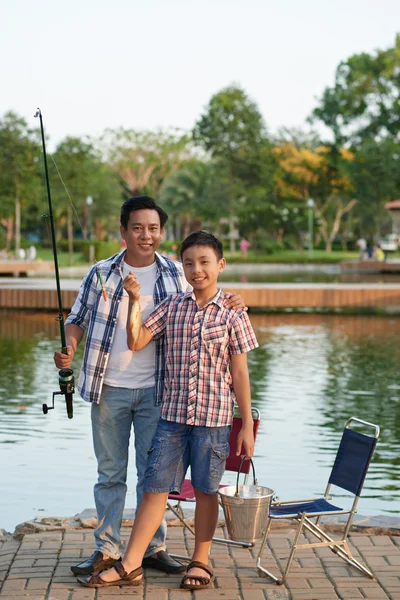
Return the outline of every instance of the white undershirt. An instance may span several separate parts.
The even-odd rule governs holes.
[[[142,350],[132,353],[127,344],[127,337],[126,326],[129,298],[127,293],[124,289],[118,312],[115,334],[104,379],[105,384],[114,387],[121,387],[133,389],[151,387],[155,385],[155,342],[151,342]],[[153,296],[157,271],[157,266],[156,262],[149,266],[140,268],[128,266],[124,261],[123,266],[124,279],[132,270],[140,284],[140,303],[143,323],[154,309],[154,301]]]

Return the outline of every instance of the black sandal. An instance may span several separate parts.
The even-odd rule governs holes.
[[[89,578],[79,577],[77,578],[78,582],[84,586],[95,588],[115,586],[139,586],[142,582],[143,578],[137,579],[136,578],[143,573],[142,566],[139,567],[129,573],[127,573],[120,560],[118,560],[113,567],[120,577],[118,580],[110,582],[105,581],[101,578],[101,574],[92,574]]]
[[[204,589],[210,588],[214,580],[214,573],[210,566],[198,561],[192,561],[187,565],[186,573],[181,581],[180,588],[191,590]],[[194,567],[199,568],[207,572],[211,576],[209,577],[190,575],[188,573],[189,570]],[[189,579],[191,579],[199,582],[199,584],[188,584],[184,582]]]

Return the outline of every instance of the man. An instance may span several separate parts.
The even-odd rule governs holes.
[[[169,295],[190,289],[184,277],[182,265],[160,255],[156,251],[161,241],[168,216],[150,197],[142,196],[127,200],[122,206],[120,233],[127,246],[120,253],[95,265],[83,280],[78,296],[67,319],[65,328],[68,356],[56,351],[54,358],[57,369],[70,367],[77,346],[87,331],[87,336],[82,367],[77,387],[84,400],[91,402],[93,442],[98,465],[98,481],[94,488],[94,493],[98,522],[95,532],[96,550],[90,558],[70,568],[75,575],[88,575],[112,567],[120,557],[121,551],[120,531],[127,488],[126,484],[129,442],[132,424],[134,429],[137,477],[137,505],[141,503],[147,455],[159,418],[164,379],[164,339],[153,342],[145,349],[132,354],[127,345],[126,326],[129,297],[123,288],[123,280],[132,270],[140,283],[142,294],[140,302],[144,320],[148,317],[156,305]],[[151,541],[143,559],[143,565],[171,573],[184,572],[184,566],[170,557],[166,551],[166,524],[164,520]],[[237,297],[231,297],[226,306],[238,306]]]

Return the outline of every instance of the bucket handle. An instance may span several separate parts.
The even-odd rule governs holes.
[[[244,460],[246,459],[246,455],[243,455],[240,464],[237,476],[235,497],[240,497],[239,492],[239,478]],[[252,468],[253,474],[253,484],[255,487],[258,483],[256,477],[254,464],[251,458],[247,459],[250,460]]]

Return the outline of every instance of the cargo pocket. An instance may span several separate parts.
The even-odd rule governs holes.
[[[147,462],[146,475],[152,475],[156,473],[159,469],[160,465],[160,458],[162,454],[162,441],[157,439],[157,443],[153,444],[149,450],[147,454]]]
[[[218,485],[224,473],[226,460],[229,455],[230,450],[229,443],[225,443],[223,444],[219,444],[212,447],[211,457],[210,464],[210,474],[213,481]]]

